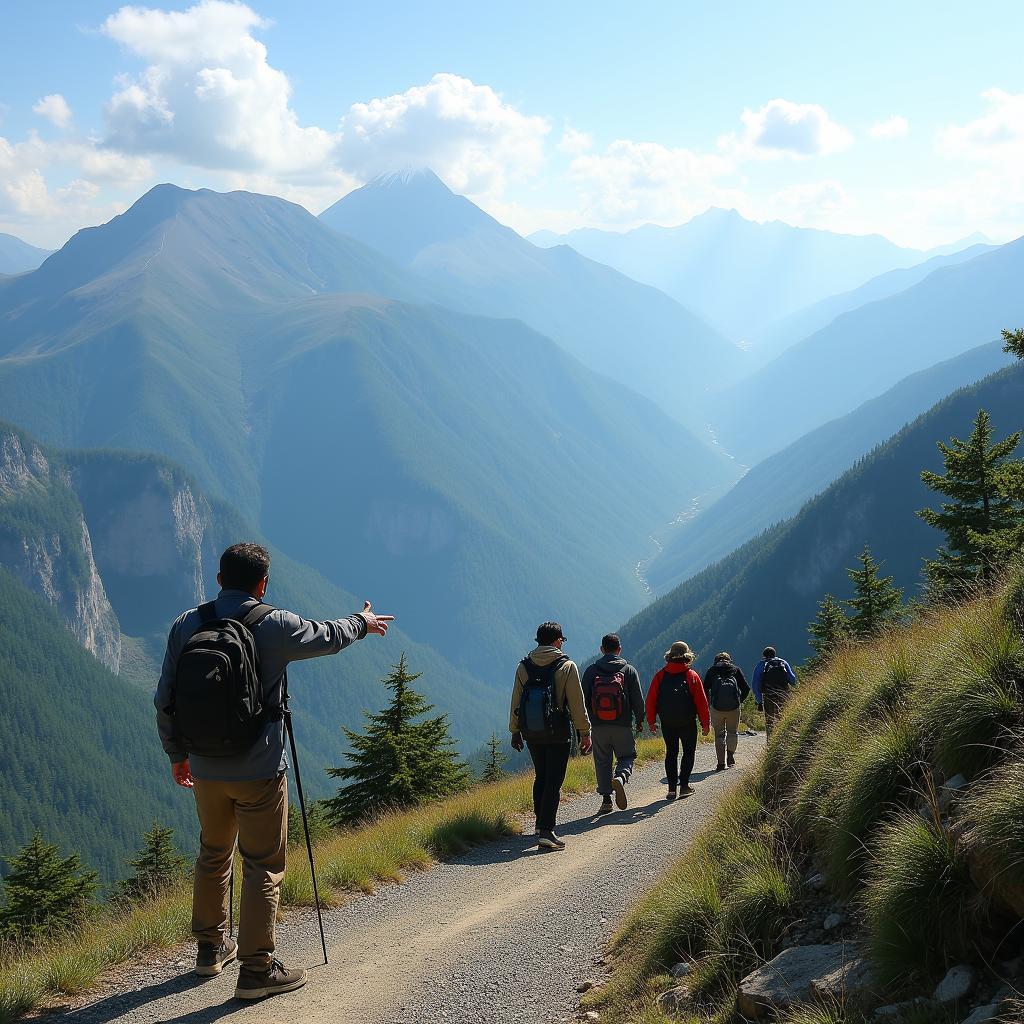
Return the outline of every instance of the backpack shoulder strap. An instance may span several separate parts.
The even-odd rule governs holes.
[[[198,606],[197,610],[202,623],[205,624],[216,619],[215,602],[209,601]]]
[[[251,630],[277,609],[273,606],[259,601],[245,616],[239,620],[247,628]]]

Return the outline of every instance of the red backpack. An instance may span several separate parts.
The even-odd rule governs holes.
[[[624,714],[625,706],[624,673],[620,670],[611,675],[599,674],[595,677],[592,692],[591,702],[593,715],[597,720],[605,722],[613,722],[617,720]]]

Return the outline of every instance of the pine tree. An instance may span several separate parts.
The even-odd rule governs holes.
[[[487,762],[481,776],[481,782],[492,782],[500,780],[506,774],[503,767],[507,759],[501,748],[501,745],[496,732],[492,732],[492,736],[487,743]]]
[[[826,662],[839,645],[850,636],[851,630],[850,620],[837,600],[829,592],[819,604],[816,618],[809,624],[810,644],[816,655],[811,660],[811,667],[818,667]]]
[[[902,591],[893,585],[893,576],[879,578],[878,573],[882,564],[874,560],[866,544],[864,550],[858,559],[861,564],[861,569],[846,569],[847,573],[854,585],[856,596],[842,603],[854,611],[848,622],[851,634],[859,639],[875,634],[886,622],[896,619],[902,611]]]
[[[1013,331],[1002,329],[1002,335],[1004,342],[1004,351],[1024,360],[1024,329],[1019,328]]]
[[[929,488],[952,499],[940,506],[940,511],[925,509],[916,512],[924,521],[946,534],[946,546],[938,548],[937,559],[925,561],[925,572],[932,595],[954,594],[990,578],[994,570],[993,551],[989,538],[1000,536],[1020,525],[1022,518],[1020,502],[1002,492],[1007,481],[1006,467],[1021,438],[1021,433],[1012,434],[1003,441],[992,443],[992,426],[986,410],[979,410],[970,436],[965,441],[954,437],[949,444],[938,442],[946,470],[944,475],[922,470],[921,478]]]
[[[177,852],[173,842],[173,829],[154,821],[151,828],[143,834],[143,845],[134,859],[128,861],[128,866],[133,869],[133,874],[118,884],[115,894],[119,899],[138,900],[156,896],[184,877],[187,871],[188,859]]]
[[[409,674],[404,653],[399,662],[382,682],[393,694],[390,704],[379,713],[366,715],[369,724],[364,734],[344,729],[352,750],[346,753],[350,763],[346,767],[326,769],[330,777],[350,780],[325,805],[332,820],[337,824],[352,823],[386,809],[407,807],[460,791],[469,784],[469,770],[456,754],[447,715],[415,721],[434,709],[411,685],[421,674]]]
[[[82,868],[77,852],[61,859],[57,846],[45,842],[37,830],[30,841],[16,854],[8,858],[9,873],[3,880],[5,904],[0,911],[0,929],[17,938],[30,940],[40,937],[46,930],[74,925],[85,916],[97,887],[97,873]]]

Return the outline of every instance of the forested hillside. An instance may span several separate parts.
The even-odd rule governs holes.
[[[917,517],[914,511],[934,504],[934,496],[921,481],[922,469],[943,470],[937,442],[967,436],[980,407],[989,411],[997,438],[1007,436],[1024,426],[1024,366],[1015,365],[955,392],[868,455],[789,520],[769,530],[674,589],[629,621],[621,630],[624,647],[647,675],[661,664],[663,652],[672,640],[684,639],[699,653],[698,666],[703,668],[719,650],[728,650],[745,666],[752,666],[765,645],[775,645],[782,656],[797,664],[809,655],[807,627],[826,591],[843,598],[852,591],[845,569],[856,566],[856,559],[866,543],[910,599],[919,591],[923,558],[932,558],[943,537]]]
[[[1,857],[13,854],[38,828],[65,851],[76,850],[109,881],[124,876],[126,857],[138,846],[142,831],[156,819],[177,829],[183,843],[195,836],[195,811],[189,794],[174,786],[153,723],[151,695],[116,677],[77,643],[55,610],[0,566],[0,759],[5,790],[0,807]]]

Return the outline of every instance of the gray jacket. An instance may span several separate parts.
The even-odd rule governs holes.
[[[236,757],[203,757],[189,754],[177,744],[173,735],[173,721],[168,712],[178,656],[188,639],[199,629],[201,622],[197,608],[183,613],[172,625],[154,701],[161,744],[173,764],[189,758],[192,777],[212,781],[253,781],[274,778],[287,769],[284,724],[280,719],[268,722],[263,734],[249,751]],[[361,614],[322,622],[304,619],[289,610],[277,609],[252,629],[259,656],[265,706],[275,708],[280,707],[286,667],[290,662],[337,653],[366,635],[366,622]],[[221,617],[242,618],[257,602],[250,594],[235,590],[221,590],[215,601],[216,614]]]
[[[640,729],[643,724],[645,713],[644,697],[639,676],[635,667],[619,656],[605,653],[597,662],[587,667],[583,676],[582,684],[587,710],[594,728],[617,726],[629,726],[633,721],[636,729]],[[622,715],[614,722],[606,722],[597,718],[593,711],[592,702],[594,682],[599,673],[611,674],[622,671],[625,693],[625,704]]]

